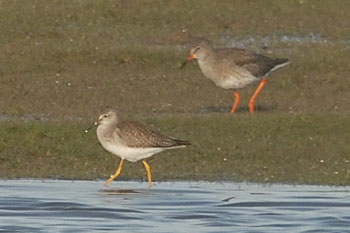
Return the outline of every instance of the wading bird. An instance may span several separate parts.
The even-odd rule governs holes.
[[[118,168],[114,174],[106,181],[105,185],[107,186],[120,175],[124,161],[125,160],[132,162],[142,160],[144,166],[147,172],[148,181],[150,188],[152,185],[152,179],[150,166],[145,159],[150,157],[157,153],[170,149],[181,148],[191,144],[188,141],[180,140],[164,135],[140,123],[131,121],[121,121],[118,116],[117,112],[111,108],[106,108],[100,115],[97,122],[94,123],[98,125],[97,130],[97,137],[104,149],[121,158]]]
[[[190,51],[190,54],[186,61],[182,64],[181,69],[190,61],[194,59],[197,59],[200,68],[203,74],[221,88],[234,90],[235,96],[235,101],[231,111],[232,115],[236,110],[240,100],[240,96],[237,89],[243,88],[255,82],[260,81],[258,87],[250,100],[249,107],[250,113],[254,113],[254,105],[256,97],[262,89],[266,82],[268,75],[273,72],[289,63],[288,59],[282,58],[271,58],[242,49],[236,48],[232,48],[214,49],[208,41],[202,41]]]

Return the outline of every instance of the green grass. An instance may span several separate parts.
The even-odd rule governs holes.
[[[218,181],[225,180],[232,181],[273,182],[307,184],[350,185],[350,163],[349,159],[350,147],[348,143],[350,136],[350,120],[347,116],[335,116],[331,115],[326,118],[306,115],[296,116],[284,115],[278,116],[263,114],[252,116],[238,116],[232,117],[219,114],[210,114],[205,116],[197,116],[191,117],[180,115],[165,115],[160,117],[148,119],[138,119],[165,133],[191,141],[192,145],[187,148],[164,152],[153,157],[150,161],[154,179],[158,181],[163,180],[203,180]],[[106,178],[117,169],[118,159],[101,148],[94,131],[84,134],[84,130],[87,126],[76,124],[47,123],[35,122],[2,122],[1,126],[0,177],[7,178],[32,177],[39,178],[82,179]],[[126,163],[120,179],[146,179],[145,172],[141,163]]]

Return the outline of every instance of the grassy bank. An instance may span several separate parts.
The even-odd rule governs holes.
[[[185,149],[175,150],[161,153],[149,160],[155,181],[180,179],[222,181],[220,180],[263,182],[273,182],[309,184],[350,185],[350,163],[349,158],[350,148],[348,144],[350,137],[349,127],[350,121],[347,116],[341,116],[330,115],[326,118],[306,115],[300,116],[262,114],[258,116],[238,116],[234,118],[217,114],[210,114],[202,116],[167,115],[148,119],[140,119],[167,134],[190,140],[193,145]],[[106,178],[115,171],[119,160],[114,156],[104,151],[98,143],[94,130],[84,135],[84,130],[87,126],[76,124],[47,123],[35,122],[1,122],[0,177],[7,178],[33,177],[38,178],[81,179],[101,179]],[[126,180],[130,179],[145,180],[146,176],[142,163],[126,163],[120,179]]]

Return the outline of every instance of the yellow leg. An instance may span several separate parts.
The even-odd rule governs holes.
[[[254,108],[255,100],[257,96],[260,92],[264,86],[266,82],[266,77],[262,78],[262,79],[258,87],[252,97],[251,97],[249,106],[250,112],[251,113],[253,114],[254,112]]]
[[[235,101],[231,111],[231,114],[235,113],[236,110],[239,102],[240,102],[240,96],[237,90],[235,90],[234,94],[235,92]]]
[[[144,160],[142,160],[143,163],[147,172],[148,179],[149,185],[149,187],[152,187],[152,179],[150,167],[148,163]]]
[[[111,177],[105,182],[105,186],[109,187],[109,184],[120,175],[124,161],[124,159],[122,158],[119,164],[118,168],[113,176],[112,174]]]

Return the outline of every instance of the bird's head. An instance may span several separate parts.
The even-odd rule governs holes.
[[[204,59],[210,52],[212,48],[211,47],[208,41],[201,41],[197,46],[193,47],[190,51],[190,53],[188,57],[185,62],[184,62],[180,68],[181,70],[187,63],[187,62],[191,61],[195,59]]]
[[[118,115],[115,109],[108,107],[103,110],[98,118],[98,120],[94,123],[97,125],[104,125],[113,123],[117,123],[119,119],[118,120]]]

